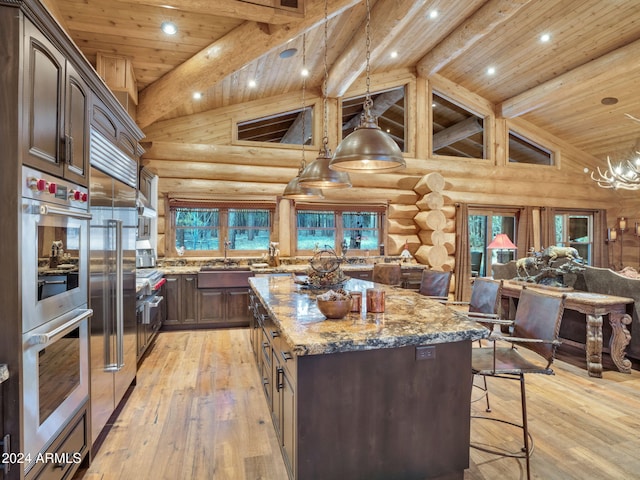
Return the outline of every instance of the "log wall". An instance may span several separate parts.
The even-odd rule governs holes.
[[[372,89],[378,89],[407,84],[407,168],[400,172],[381,174],[351,174],[353,188],[338,191],[324,190],[326,199],[332,201],[387,201],[389,205],[386,229],[388,254],[399,254],[406,243],[419,260],[441,269],[453,270],[455,259],[455,204],[459,202],[474,204],[516,206],[548,206],[588,209],[607,209],[611,225],[620,214],[633,218],[640,203],[632,196],[599,188],[583,170],[598,160],[521,120],[495,119],[493,105],[463,89],[436,76],[432,79],[416,78],[405,71],[372,77]],[[165,255],[165,197],[169,194],[179,196],[201,196],[266,195],[287,203],[279,197],[290,179],[296,175],[302,158],[300,147],[265,144],[250,144],[234,141],[235,123],[300,107],[300,93],[290,94],[155,123],[144,130],[147,136],[142,163],[159,174],[159,194],[158,255]],[[489,139],[486,159],[465,159],[430,155],[431,141],[428,103],[433,88],[485,116]],[[541,166],[507,163],[506,152],[509,127],[555,151],[556,166]],[[333,151],[337,143],[339,101],[330,98],[329,119],[329,141]],[[290,224],[275,225],[282,252],[292,252]],[[305,148],[307,164],[315,158],[321,134],[314,134],[315,144]],[[314,116],[314,132],[322,132],[322,114]],[[279,222],[291,222],[284,213],[291,208],[279,207]],[[361,81],[346,96],[362,93],[363,85]],[[317,97],[310,96],[308,104],[319,101]]]

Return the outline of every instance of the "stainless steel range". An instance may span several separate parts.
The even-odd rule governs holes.
[[[162,309],[164,298],[161,293],[162,286],[167,282],[163,273],[157,269],[149,268],[137,269],[136,274],[136,289],[137,293],[136,312],[138,333],[137,337],[138,341],[138,362],[141,359],[145,352],[152,343],[162,324]]]

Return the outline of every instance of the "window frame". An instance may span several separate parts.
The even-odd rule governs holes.
[[[586,258],[582,258],[586,265],[593,265],[594,249],[594,212],[590,210],[574,210],[556,209],[554,217],[554,236],[556,241],[554,244],[556,245],[572,247],[576,248],[576,245],[586,245],[588,254]],[[588,226],[587,224],[589,242],[577,242],[569,238],[569,222],[572,217],[586,217],[588,221]],[[558,241],[558,233],[556,227],[557,217],[561,217],[562,231],[561,241]]]
[[[319,202],[315,203],[296,202],[292,211],[292,225],[295,225],[295,235],[292,236],[292,250],[296,256],[309,256],[315,254],[314,249],[298,249],[298,212],[303,211],[333,212],[334,217],[335,245],[335,251],[337,255],[342,255],[342,247],[341,243],[344,238],[344,229],[343,213],[375,213],[378,217],[378,238],[376,248],[370,249],[351,249],[347,247],[347,257],[352,256],[361,256],[378,255],[379,251],[380,245],[385,243],[386,236],[385,223],[387,212],[387,205],[375,204],[331,204]],[[321,249],[325,247],[322,245],[317,246]]]
[[[176,208],[207,209],[218,209],[219,223],[218,229],[219,241],[217,250],[185,250],[182,256],[187,257],[220,257],[225,255],[224,248],[224,239],[228,238],[230,229],[240,227],[229,226],[229,210],[263,210],[268,212],[268,220],[269,244],[274,240],[274,223],[276,206],[276,202],[254,201],[213,201],[202,200],[194,201],[170,200],[168,205],[169,215],[168,235],[166,235],[165,250],[165,257],[179,256],[176,245]],[[268,245],[265,249],[247,250],[227,249],[227,257],[260,256],[268,251]]]

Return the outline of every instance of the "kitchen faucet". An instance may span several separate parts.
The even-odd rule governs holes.
[[[227,257],[228,249],[231,244],[231,243],[228,239],[224,241],[224,263],[227,263],[228,261]]]

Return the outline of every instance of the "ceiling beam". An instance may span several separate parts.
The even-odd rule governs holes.
[[[433,134],[433,150],[435,151],[458,142],[478,133],[483,131],[483,127],[480,121],[477,117],[473,116],[438,132]]]
[[[514,118],[525,114],[531,111],[557,102],[578,94],[582,94],[586,91],[598,91],[611,82],[627,75],[633,75],[637,70],[640,51],[640,39],[610,53],[593,60],[522,93],[504,101],[497,109],[497,115],[506,118]]]
[[[300,13],[272,7],[234,0],[127,0],[127,3],[168,8],[195,13],[247,20],[272,24],[284,24],[303,18]]]
[[[139,126],[143,128],[169,113],[182,104],[189,101],[193,92],[206,90],[234,72],[289,40],[324,22],[324,2],[309,2],[303,19],[278,27],[264,28],[264,24],[251,21],[244,23],[166,74],[140,92],[136,119]],[[356,4],[360,0],[328,0],[328,14],[331,18]]]
[[[376,57],[386,50],[397,35],[402,33],[408,23],[412,21],[425,4],[427,0],[378,0],[371,10],[371,44],[370,49],[371,57]],[[364,23],[351,40],[349,47],[343,51],[331,68],[328,75],[326,89],[328,97],[342,97],[348,89],[366,69],[366,29]]]
[[[397,88],[378,95],[373,102],[373,105],[370,110],[371,114],[375,117],[380,117],[393,105],[404,96],[405,93],[403,88]],[[363,109],[355,115],[348,121],[342,125],[342,131],[350,130],[360,125],[360,122],[364,109]]]
[[[445,66],[465,53],[476,43],[491,32],[497,27],[510,19],[532,0],[490,0],[468,18],[441,42],[437,45],[419,61],[416,67],[418,75],[422,77],[427,77],[438,72]]]

